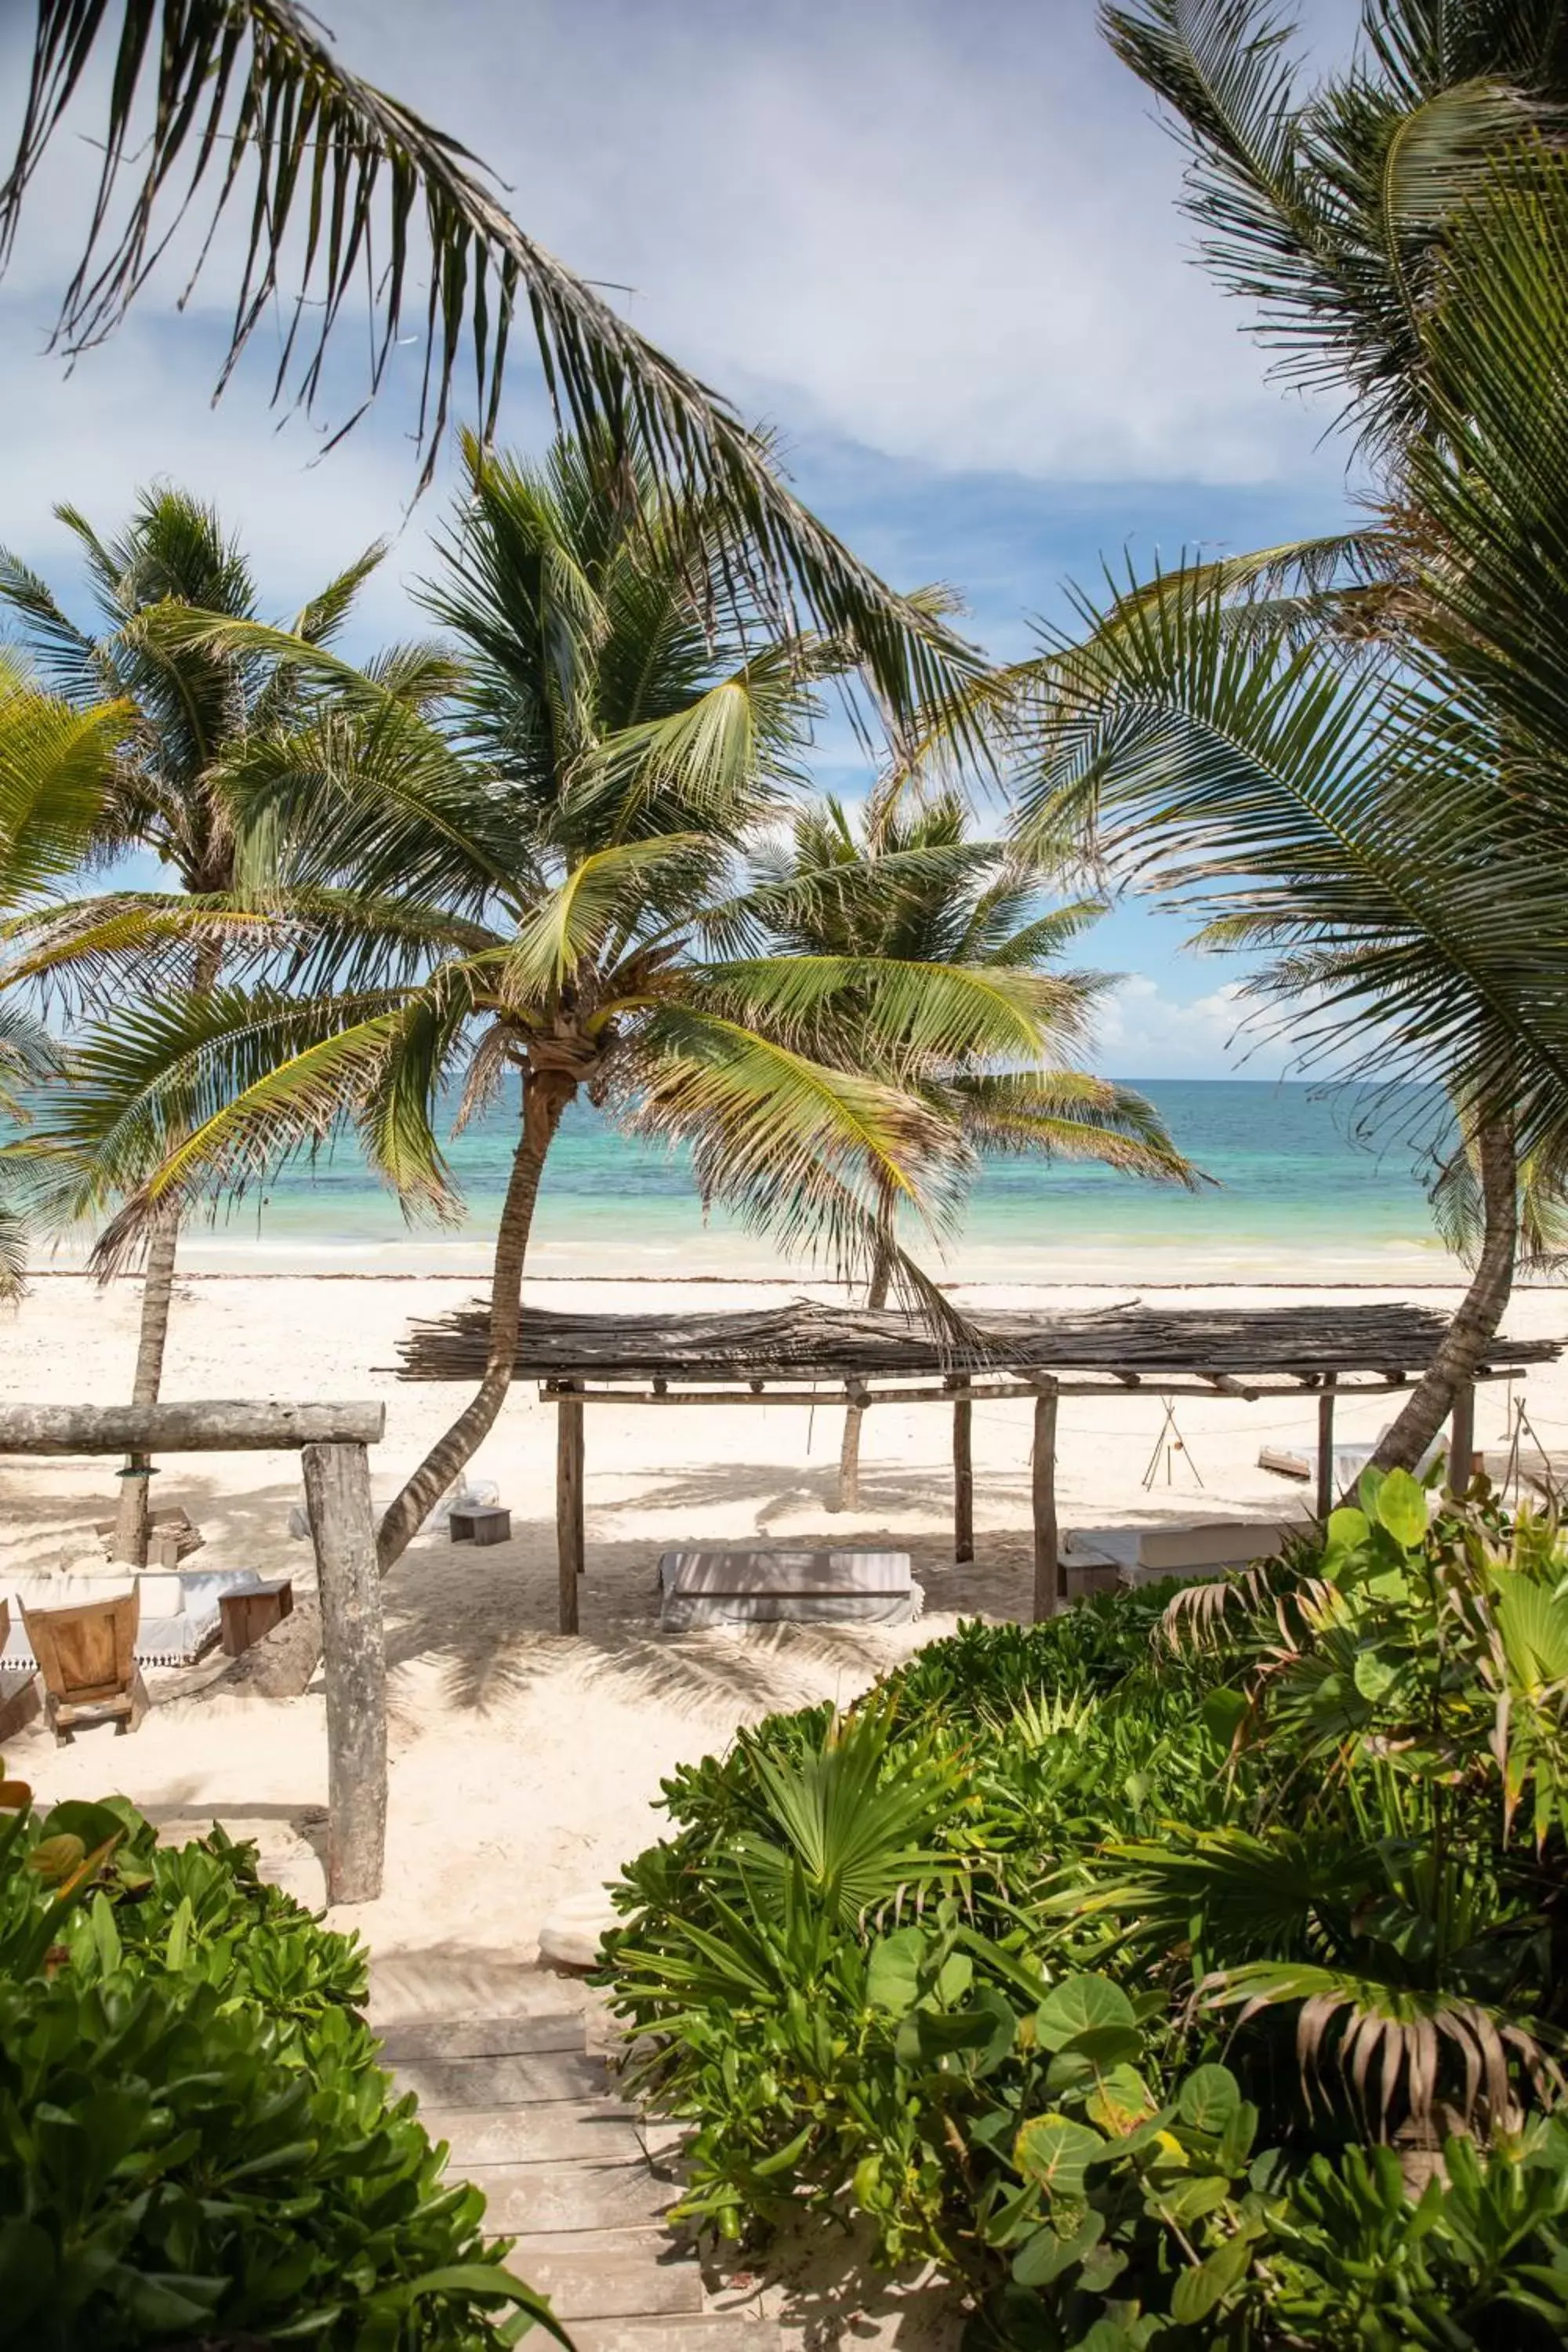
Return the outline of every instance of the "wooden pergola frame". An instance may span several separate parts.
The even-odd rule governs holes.
[[[299,1403],[241,1402],[174,1402],[124,1408],[23,1404],[0,1406],[0,1455],[169,1454],[249,1450],[299,1451],[318,1572],[325,1675],[329,1769],[328,1901],[336,1905],[369,1902],[382,1892],[387,1795],[384,1639],[367,1449],[384,1434],[385,1406],[378,1402]]]
[[[1036,1622],[1055,1614],[1068,1600],[1057,1511],[1057,1429],[1059,1400],[1120,1396],[1145,1386],[1145,1375],[1127,1369],[1097,1378],[967,1373],[921,1381],[850,1378],[839,1389],[781,1385],[755,1377],[742,1384],[656,1381],[641,1388],[560,1378],[540,1381],[540,1399],[557,1407],[557,1540],[560,1632],[578,1632],[578,1581],[585,1568],[584,1499],[586,1408],[596,1403],[662,1408],[703,1405],[855,1406],[863,1411],[877,1403],[951,1405],[952,1416],[954,1563],[973,1561],[973,1407],[977,1401],[1034,1401],[1031,1488],[1034,1562],[1033,1607]],[[1274,1396],[1316,1397],[1319,1451],[1314,1507],[1321,1519],[1333,1508],[1333,1432],[1336,1404],[1341,1399],[1407,1392],[1418,1383],[1420,1373],[1346,1374],[1330,1372],[1244,1381],[1221,1372],[1161,1374],[1148,1392],[1253,1402]],[[1449,1460],[1464,1462],[1473,1451],[1474,1385],[1456,1400]],[[1481,1368],[1477,1382],[1517,1377],[1519,1365]]]

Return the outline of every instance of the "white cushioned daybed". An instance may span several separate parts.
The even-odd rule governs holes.
[[[697,1549],[667,1551],[659,1560],[660,1630],[682,1633],[706,1626],[787,1622],[902,1624],[919,1617],[923,1607],[924,1592],[912,1578],[910,1556],[903,1552],[781,1549]]]

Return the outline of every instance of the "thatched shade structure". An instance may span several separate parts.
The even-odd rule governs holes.
[[[802,1299],[773,1310],[593,1317],[530,1310],[521,1320],[516,1375],[536,1381],[558,1408],[558,1536],[563,1631],[576,1631],[576,1580],[583,1568],[584,1412],[595,1402],[668,1407],[697,1403],[945,1402],[953,1412],[956,1559],[973,1558],[972,1408],[974,1398],[1021,1397],[1035,1400],[1034,1492],[1037,1614],[1047,1614],[1066,1597],[1056,1529],[1055,1463],[1058,1398],[1120,1393],[1147,1384],[1163,1394],[1221,1394],[1244,1399],[1313,1391],[1318,1402],[1320,1513],[1331,1508],[1334,1398],[1340,1393],[1405,1391],[1418,1382],[1447,1329],[1441,1314],[1405,1304],[1285,1307],[1261,1310],[1152,1308],[1136,1304],[1077,1314],[983,1311],[939,1332],[900,1312],[837,1307]],[[489,1313],[481,1302],[414,1327],[400,1346],[402,1379],[479,1383],[486,1359]],[[1478,1379],[1504,1379],[1558,1355],[1557,1342],[1496,1339]],[[1466,1461],[1473,1443],[1473,1400],[1467,1391],[1455,1412],[1454,1458]]]

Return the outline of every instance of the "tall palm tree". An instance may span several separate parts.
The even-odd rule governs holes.
[[[487,1362],[479,1390],[392,1501],[379,1531],[382,1564],[391,1565],[492,1426],[514,1375],[524,1265],[539,1188],[563,1109],[583,1093],[633,1129],[689,1142],[700,1186],[789,1242],[825,1240],[847,1260],[871,1254],[877,1191],[938,1202],[958,1147],[938,1108],[880,1074],[905,1054],[963,1066],[1039,1060],[1048,1040],[1055,986],[1033,972],[881,956],[760,952],[742,859],[799,786],[817,684],[854,658],[841,644],[725,626],[734,538],[722,503],[671,499],[606,443],[559,445],[542,470],[493,458],[468,444],[468,484],[426,601],[463,651],[465,681],[441,726],[340,662],[249,625],[215,625],[212,643],[282,651],[335,688],[316,754],[248,764],[247,823],[289,842],[289,875],[267,984],[133,1003],[79,1047],[53,1133],[109,1172],[161,1160],[107,1245],[215,1181],[239,1182],[292,1142],[318,1138],[352,1115],[367,1154],[410,1203],[451,1215],[457,1202],[434,1126],[449,1087],[462,1086],[462,1115],[515,1083],[521,1119],[496,1239]],[[836,1067],[814,1053],[830,1003],[849,990],[862,1008],[866,1061]],[[894,1276],[939,1314],[942,1302],[896,1248]],[[123,948],[113,928],[70,951],[100,959]]]
[[[31,69],[16,153],[0,188],[0,271],[13,248],[34,176],[53,138],[68,123],[102,159],[86,242],[64,293],[54,344],[72,355],[103,341],[121,323],[178,229],[194,231],[198,273],[231,204],[246,214],[246,248],[220,392],[260,323],[283,316],[273,395],[315,408],[334,335],[363,309],[374,323],[364,396],[334,437],[348,431],[381,390],[401,342],[423,341],[416,429],[427,483],[461,369],[472,363],[476,417],[487,441],[494,435],[511,335],[520,310],[557,415],[586,436],[606,433],[669,489],[725,506],[742,572],[765,591],[776,619],[798,600],[829,633],[852,632],[883,702],[903,716],[972,675],[975,660],[924,607],[896,594],[789,493],[765,442],[744,426],[727,402],[629,328],[590,287],[516,226],[498,198],[494,179],[460,142],[340,64],[316,21],[290,0],[37,0]],[[417,331],[402,334],[411,298]]]
[[[973,836],[964,803],[952,791],[913,794],[906,785],[875,793],[858,818],[835,799],[826,798],[799,814],[786,844],[773,845],[753,860],[753,915],[774,950],[810,956],[890,958],[966,970],[977,978],[1026,971],[1041,980],[1048,1057],[1009,1067],[977,1067],[972,1055],[957,1064],[894,1035],[886,1076],[920,1095],[948,1122],[963,1148],[965,1174],[977,1171],[981,1154],[1013,1153],[1096,1160],[1142,1176],[1189,1183],[1196,1181],[1149,1104],[1133,1092],[1061,1063],[1061,1055],[1084,1044],[1096,1002],[1114,976],[1057,970],[1063,950],[1102,910],[1091,901],[1044,910],[1042,865],[1011,843]],[[818,1049],[828,1059],[863,1061],[871,1042],[856,990],[826,1006]],[[879,1243],[870,1271],[867,1305],[879,1310],[889,1297],[898,1201],[892,1187],[879,1181],[875,1200]],[[840,1454],[838,1507],[856,1508],[864,1407],[847,1407]]]
[[[112,787],[100,812],[90,849],[99,860],[135,848],[152,851],[197,902],[232,898],[239,883],[233,774],[247,751],[298,727],[310,703],[299,670],[270,655],[195,643],[170,625],[191,608],[244,622],[258,618],[259,593],[249,564],[212,509],[172,487],[143,492],[124,531],[107,541],[71,507],[55,510],[79,545],[100,628],[95,635],[75,624],[42,579],[11,552],[0,549],[0,609],[11,614],[40,674],[71,706],[85,711],[111,698],[128,716]],[[179,1239],[178,1204],[172,1203],[148,1234],[132,1402],[152,1405],[160,1393]],[[144,925],[168,905],[165,894],[137,892],[52,908],[29,925],[34,952],[26,970],[48,961],[63,976],[53,952],[85,927],[97,935],[112,917]],[[341,573],[298,615],[293,631],[307,646],[329,646],[348,619],[356,593],[382,556],[377,545]],[[114,1543],[117,1558],[142,1567],[147,1561],[150,1462],[138,1454],[123,1468]],[[194,940],[188,976],[198,992],[213,988],[222,971],[221,927],[214,923]]]
[[[93,838],[113,783],[117,747],[129,714],[126,706],[99,701],[79,708],[41,688],[9,654],[0,653],[0,917],[13,919],[75,870]],[[12,999],[0,997],[0,1116],[18,1125],[26,1119],[29,1096],[60,1072],[59,1051],[36,1014]],[[16,1298],[24,1288],[28,1226],[25,1183],[16,1183],[11,1160],[0,1157],[0,1297]]]
[[[1561,756],[1567,570],[1557,560],[1564,490],[1553,446],[1568,255],[1561,129],[1568,51],[1554,5],[1368,0],[1357,67],[1300,97],[1279,17],[1259,0],[1146,0],[1103,12],[1113,43],[1176,113],[1193,158],[1189,192],[1214,271],[1249,301],[1288,373],[1338,389],[1384,499],[1372,525],[1333,540],[1180,569],[1083,612],[1085,643],[1060,642],[983,691],[1023,763],[1026,827],[1087,826],[1122,877],[1204,903],[1211,943],[1279,950],[1261,982],[1308,1054],[1332,1049],[1372,1069],[1447,1084],[1473,1128],[1484,1230],[1470,1286],[1441,1348],[1384,1442],[1387,1461],[1418,1459],[1480,1360],[1510,1296],[1518,1238],[1520,1162],[1557,1165],[1568,1115],[1565,1002],[1568,790]]]

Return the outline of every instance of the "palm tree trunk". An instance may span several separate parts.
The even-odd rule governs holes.
[[[133,1405],[151,1405],[159,1402],[180,1230],[179,1206],[173,1202],[159,1215],[149,1244],[142,1298],[140,1330],[132,1400]],[[150,1479],[153,1474],[149,1456],[142,1452],[129,1454],[122,1471],[113,1540],[113,1558],[139,1570],[147,1566],[151,1529]]]
[[[1414,1468],[1454,1409],[1458,1392],[1480,1366],[1510,1301],[1516,1258],[1518,1226],[1518,1171],[1512,1128],[1505,1119],[1487,1118],[1479,1124],[1476,1139],[1484,1214],[1483,1244],[1470,1286],[1428,1369],[1376,1451],[1377,1466]],[[1460,1490],[1469,1483],[1461,1465]]]
[[[378,1531],[378,1560],[383,1575],[396,1562],[447,1488],[468,1463],[495,1422],[512,1381],[521,1319],[521,1294],[526,1252],[544,1161],[565,1107],[576,1093],[576,1080],[548,1067],[524,1074],[521,1136],[513,1160],[498,1231],[493,1265],[489,1343],[485,1371],[477,1393],[409,1478],[384,1514]]]
[[[838,1486],[836,1508],[842,1511],[858,1509],[859,1503],[858,1479],[862,1427],[865,1407],[852,1402],[847,1408],[841,1443]],[[892,1259],[889,1251],[879,1245],[867,1297],[867,1307],[875,1311],[885,1307],[890,1288]],[[890,1234],[895,1211],[892,1195],[884,1187],[879,1200],[878,1223],[880,1232]]]

